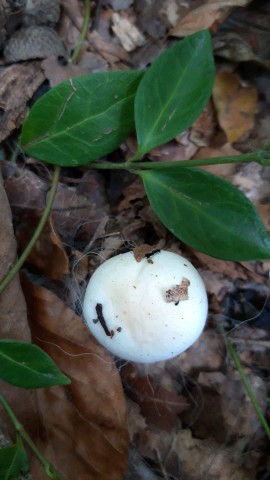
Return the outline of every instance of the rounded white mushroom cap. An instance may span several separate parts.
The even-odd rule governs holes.
[[[106,261],[96,270],[91,278],[86,290],[83,307],[84,317],[91,332],[102,345],[117,356],[130,361],[148,363],[170,359],[183,352],[197,340],[203,329],[206,321],[208,306],[207,297],[203,281],[197,271],[190,262],[179,255],[165,251],[159,251],[147,257],[142,258],[139,262],[135,258],[133,252],[118,255]]]

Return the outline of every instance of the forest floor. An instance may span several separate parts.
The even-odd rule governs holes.
[[[1,382],[0,388],[16,414],[45,456],[67,480],[270,480],[269,443],[227,348],[227,338],[234,344],[258,404],[270,421],[270,340],[269,261],[237,262],[218,260],[189,247],[178,240],[162,225],[150,207],[140,179],[128,172],[114,170],[101,173],[85,167],[62,168],[56,196],[49,219],[39,240],[29,256],[18,278],[2,293],[0,337],[34,342],[46,351],[65,374],[72,379],[71,385],[33,391],[21,390]],[[168,47],[187,35],[208,28],[213,38],[216,78],[212,98],[197,121],[172,141],[151,151],[147,159],[169,161],[230,155],[255,151],[269,142],[270,112],[270,1],[192,0],[107,0],[91,2],[90,28],[74,63],[60,60],[56,57],[63,51],[68,59],[79,41],[85,10],[84,2],[79,0],[61,0],[60,18],[49,19],[55,8],[46,9],[47,1],[35,2],[41,9],[37,15],[48,19],[43,22],[54,28],[58,39],[46,58],[37,59],[36,42],[23,32],[17,44],[4,48],[21,25],[36,25],[38,19],[23,8],[4,13],[5,0],[0,10],[0,40],[3,33],[3,49],[0,59],[0,152],[4,190],[0,191],[1,201],[0,227],[2,276],[7,272],[16,255],[15,236],[7,225],[13,223],[19,253],[24,249],[32,235],[45,205],[52,176],[52,167],[25,155],[18,146],[19,131],[29,108],[43,93],[63,80],[89,73],[113,70],[144,69]],[[168,361],[143,366],[113,358],[91,336],[82,320],[81,307],[86,284],[94,270],[104,261],[116,253],[122,253],[144,243],[181,254],[190,260],[199,271],[205,283],[209,300],[209,314],[206,328],[196,344],[180,356]],[[206,170],[227,180],[240,189],[255,204],[267,231],[270,230],[269,174],[267,169],[256,163],[207,166]],[[123,161],[135,150],[136,138],[133,134],[106,160]],[[1,410],[0,429],[5,443],[14,438],[13,429]],[[31,479],[40,480],[48,478],[36,459],[31,457]],[[2,28],[4,15],[17,19]]]

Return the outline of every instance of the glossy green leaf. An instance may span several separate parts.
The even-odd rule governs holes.
[[[11,340],[0,340],[0,378],[11,385],[24,388],[39,388],[48,387],[56,385],[62,385],[69,384],[70,380],[60,371],[50,357],[45,352],[35,345]]]
[[[18,478],[21,474],[25,474],[29,472],[29,467],[27,455],[23,446],[20,442],[14,445],[10,445],[0,448],[0,480],[13,480]]]
[[[138,151],[140,156],[154,148],[173,139],[192,124],[202,111],[210,97],[214,80],[214,65],[210,34],[206,31],[200,31],[175,44],[163,53],[152,65],[144,76],[138,88],[135,100],[135,122],[138,141]]]
[[[47,162],[63,166],[73,166],[84,165],[109,153],[116,149],[125,138],[130,134],[134,127],[134,98],[138,85],[143,74],[137,71],[115,71],[91,74],[63,82],[44,95],[33,107],[23,126],[21,138],[21,145],[26,153]]]
[[[270,258],[270,239],[254,207],[241,191],[228,182],[202,170],[194,168],[178,168],[174,167],[164,170],[152,170],[140,172],[150,204],[156,214],[168,229],[178,238],[190,246],[211,256],[226,260],[243,261]]]

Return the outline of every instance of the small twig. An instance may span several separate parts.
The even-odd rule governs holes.
[[[106,335],[112,337],[112,332],[110,332],[108,328],[105,320],[103,314],[102,307],[103,309],[102,304],[98,303],[97,302],[95,309],[96,307],[96,311],[98,319],[98,320],[103,328]]]
[[[1,282],[0,285],[0,293],[2,293],[9,284],[11,282],[22,266],[39,238],[45,225],[50,213],[55,196],[59,179],[60,171],[60,167],[56,166],[53,174],[51,188],[45,208],[41,217],[38,225],[30,241],[25,249],[14,265]]]

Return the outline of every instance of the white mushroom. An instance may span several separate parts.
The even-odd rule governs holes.
[[[208,306],[207,297],[204,284],[199,274],[189,261],[177,254],[166,251],[154,251],[140,258],[131,252],[118,255],[104,262],[95,272],[91,278],[86,290],[83,307],[84,317],[91,332],[101,344],[118,357],[135,362],[149,363],[168,359],[176,356],[184,351],[197,340],[203,329],[206,321]]]

